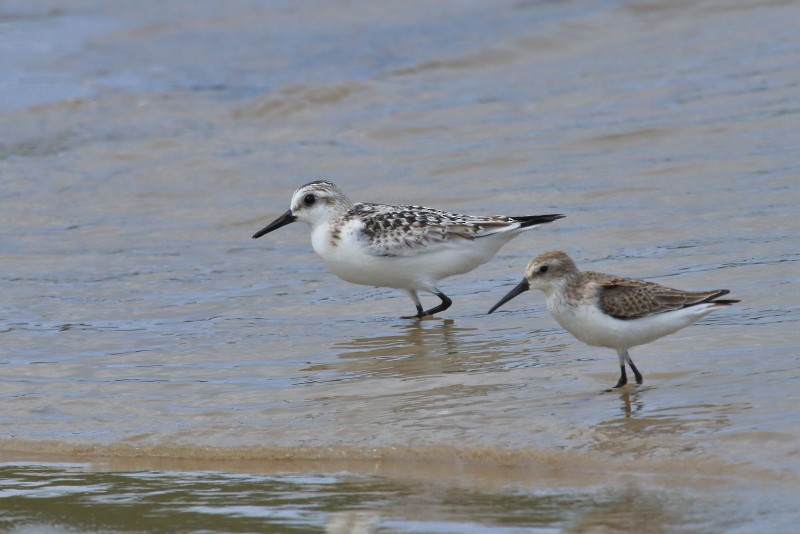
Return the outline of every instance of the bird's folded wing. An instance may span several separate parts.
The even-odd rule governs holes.
[[[595,280],[598,285],[598,295],[600,306],[603,312],[618,319],[628,320],[680,309],[707,301],[714,298],[720,294],[719,290],[711,291],[689,292],[674,289],[652,282],[608,275],[600,275]]]
[[[470,240],[492,234],[518,224],[506,218],[469,218],[450,213],[432,209],[413,206],[406,207],[392,206],[392,210],[377,210],[360,214],[364,223],[360,231],[369,244],[370,252],[378,256],[412,256],[461,245]]]

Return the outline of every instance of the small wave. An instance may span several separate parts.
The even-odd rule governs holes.
[[[401,76],[416,75],[430,71],[449,70],[457,70],[491,68],[495,68],[511,64],[517,58],[517,54],[513,51],[496,48],[489,48],[477,52],[447,59],[434,60],[426,61],[414,66],[398,69],[390,73],[390,75],[397,76]]]
[[[357,93],[361,93],[368,90],[367,85],[355,83],[340,83],[338,84],[313,86],[307,85],[293,85],[283,88],[279,93],[268,93],[250,101],[247,105],[240,107],[232,113],[235,119],[271,118],[278,118],[285,119],[307,110],[336,104]]]

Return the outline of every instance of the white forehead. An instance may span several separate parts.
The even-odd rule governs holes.
[[[293,195],[291,203],[292,207],[301,206],[303,205],[302,200],[306,195],[313,194],[319,198],[326,198],[343,196],[343,194],[336,185],[331,182],[322,180],[308,183],[298,188]]]

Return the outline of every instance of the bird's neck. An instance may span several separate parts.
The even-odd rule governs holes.
[[[579,272],[569,273],[558,281],[544,289],[546,295],[548,300],[548,306],[560,307],[569,301],[576,301],[581,299],[582,280]]]

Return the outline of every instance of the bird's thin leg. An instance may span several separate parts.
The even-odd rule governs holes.
[[[627,384],[627,379],[626,370],[624,365],[622,365],[621,367],[620,365],[621,374],[619,379],[617,383],[614,387],[615,388],[619,388]]]
[[[623,386],[627,384],[627,377],[625,365],[627,358],[627,351],[623,349],[618,349],[617,351],[620,364],[620,368],[621,372],[620,377],[617,383],[613,388],[618,388]]]
[[[643,377],[642,375],[634,364],[630,356],[625,349],[624,354],[625,360],[628,364],[635,375],[636,383],[640,385],[643,383]]]
[[[424,311],[417,293],[415,290],[407,290],[408,293],[415,305],[417,310],[417,314],[412,316],[406,316],[402,319],[420,318],[426,315]]]
[[[430,291],[441,299],[441,303],[438,305],[428,310],[424,311],[420,317],[431,316],[437,313],[445,310],[449,308],[452,304],[452,300],[436,288],[434,288]]]

